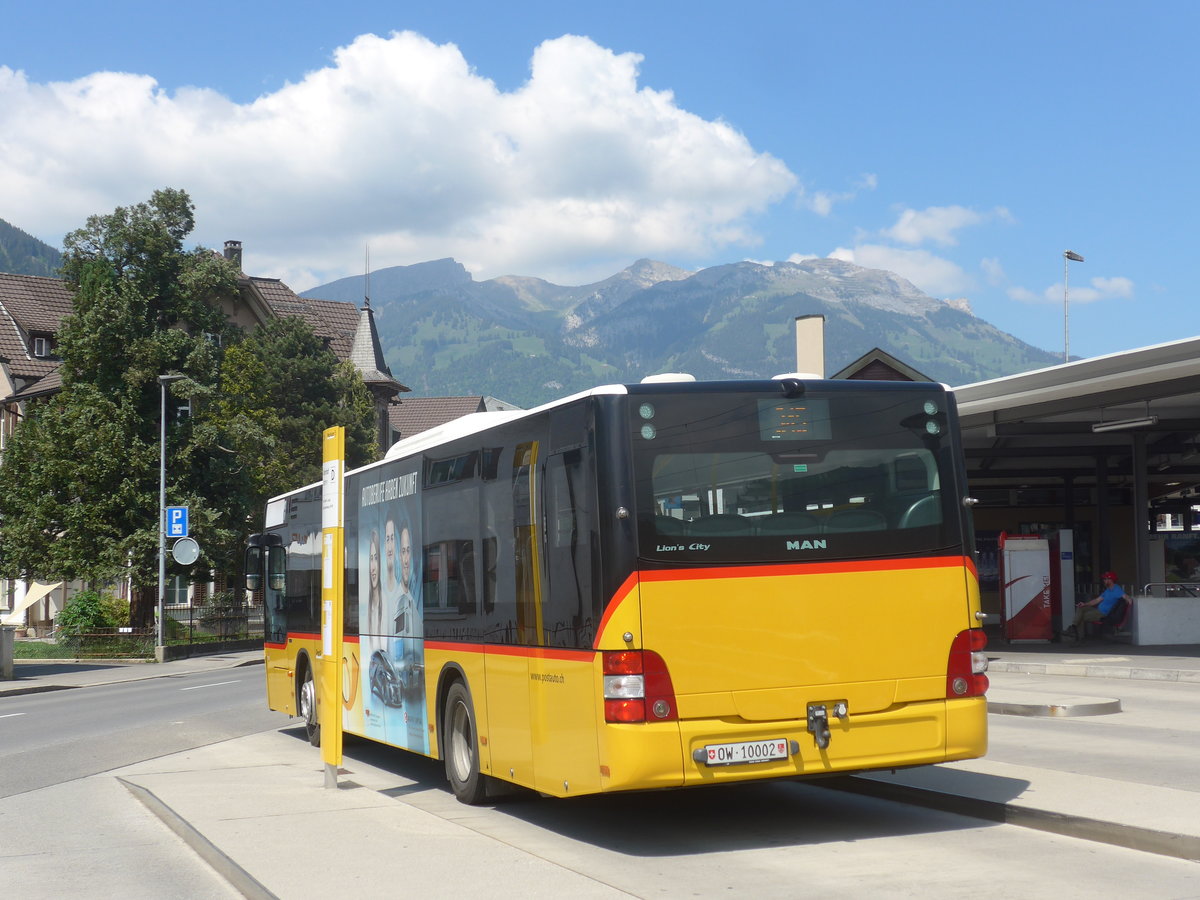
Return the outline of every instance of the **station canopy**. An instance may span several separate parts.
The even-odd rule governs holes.
[[[1098,485],[1132,489],[1130,503],[1144,502],[1150,511],[1181,513],[1200,503],[1200,337],[1079,361],[955,388],[961,423],[971,491],[986,506],[1045,506],[1062,504],[1087,505]]]

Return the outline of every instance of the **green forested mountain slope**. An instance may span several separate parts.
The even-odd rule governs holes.
[[[936,381],[963,384],[1055,364],[1059,358],[1010,336],[958,306],[930,297],[899,276],[835,260],[814,259],[771,265],[743,262],[690,272],[645,259],[599,283],[576,287],[557,286],[539,279],[508,276],[477,283],[457,261],[445,260],[380,270],[370,275],[371,301],[385,354],[395,376],[421,395],[490,394],[526,407],[600,383],[630,381],[661,371],[686,371],[702,379],[768,377],[795,369],[794,318],[817,313],[825,317],[826,373],[834,373],[876,347],[886,351]],[[305,291],[308,296],[362,302],[365,280],[358,276]]]
[[[0,218],[0,272],[16,274],[47,276],[54,277],[61,262],[60,252]]]

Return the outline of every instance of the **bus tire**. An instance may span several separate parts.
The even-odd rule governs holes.
[[[480,773],[477,726],[469,690],[463,682],[457,680],[449,689],[444,710],[443,733],[445,741],[444,758],[447,778],[456,797],[460,802],[470,805],[476,805],[483,801],[487,793],[486,777]]]
[[[297,707],[299,715],[304,721],[307,738],[311,745],[315,747],[320,747],[320,726],[318,716],[316,690],[311,665],[305,665],[300,687],[297,696]]]

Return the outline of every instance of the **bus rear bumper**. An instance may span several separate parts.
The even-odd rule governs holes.
[[[602,757],[602,791],[632,790],[749,780],[813,776],[924,765],[982,756],[986,750],[986,698],[911,702],[876,712],[828,719],[828,739],[824,747],[805,719],[753,722],[725,719],[691,719],[678,722],[606,727]],[[781,746],[785,748],[779,758],[744,762],[737,757],[778,753]]]

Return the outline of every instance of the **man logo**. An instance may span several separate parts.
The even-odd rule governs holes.
[[[819,540],[787,541],[787,550],[804,550],[827,549],[827,541],[823,539],[817,539]]]

